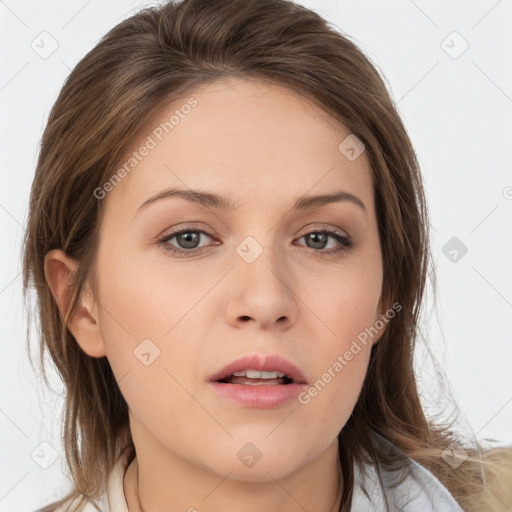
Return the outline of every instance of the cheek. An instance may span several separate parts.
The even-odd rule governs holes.
[[[350,416],[357,401],[366,375],[370,351],[370,347],[362,347],[360,352],[349,361],[340,354],[342,358],[333,360],[308,390],[309,395],[304,401],[311,400],[306,406],[312,405],[317,420],[331,427],[336,433],[343,427]]]
[[[197,321],[198,313],[204,305],[200,300],[208,289],[213,287],[218,277],[212,274],[210,286],[206,275],[199,279],[197,271],[184,272],[180,265],[166,266],[152,264],[149,257],[145,262],[125,252],[114,253],[114,243],[100,249],[98,273],[100,306],[99,313],[102,334],[106,347],[107,356],[120,387],[130,406],[135,409],[148,407],[146,413],[152,416],[159,400],[168,398],[168,393],[164,392],[163,397],[151,395],[152,390],[170,390],[179,387],[170,375],[175,375],[180,382],[185,382],[190,376],[189,368],[200,359],[200,346],[193,343],[194,335],[201,331]]]
[[[332,351],[341,350],[368,328],[372,326],[378,318],[379,312],[379,303],[382,285],[382,276],[377,263],[373,261],[373,265],[365,265],[358,261],[345,267],[330,271],[327,277],[317,281],[314,289],[305,288],[299,294],[306,298],[304,302],[320,321],[317,327],[328,347],[327,353],[332,357]]]
[[[342,335],[333,343],[317,351],[316,372],[308,388],[299,397],[300,408],[295,414],[295,418],[302,423],[305,434],[310,439],[317,443],[321,440],[324,445],[335,439],[350,417],[360,394],[366,376],[371,349],[371,344],[353,343],[353,337],[344,334],[358,329],[347,326],[340,326],[340,331],[344,329]]]
[[[316,313],[321,322],[313,322],[308,338],[314,340],[315,348],[311,355],[313,363],[315,380],[300,402],[322,423],[334,429],[342,427],[348,419],[356,403],[366,375],[373,341],[377,333],[374,326],[379,318],[378,306],[381,292],[382,279],[379,260],[361,258],[356,262],[330,274],[329,280],[320,281],[309,295],[308,307]]]
[[[115,243],[108,243],[100,251],[98,279],[100,284],[100,301],[102,305],[102,328],[114,331],[107,336],[107,342],[116,340],[114,332],[122,332],[125,339],[128,334],[133,343],[146,338],[164,340],[166,335],[194,305],[204,293],[206,284],[204,279],[200,280],[197,272],[185,272],[180,265],[162,265],[162,259],[157,266],[151,257],[143,257],[130,246],[124,251],[116,251]]]

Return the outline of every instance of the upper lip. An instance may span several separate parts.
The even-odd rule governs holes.
[[[307,383],[304,374],[292,363],[282,356],[276,354],[266,355],[253,354],[243,356],[233,361],[209,377],[209,381],[217,381],[225,378],[233,373],[248,370],[254,370],[271,372],[276,371],[284,373],[296,383]]]

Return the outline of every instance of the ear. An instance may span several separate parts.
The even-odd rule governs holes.
[[[97,313],[97,305],[92,294],[89,284],[87,282],[82,299],[68,321],[67,327],[73,335],[77,342],[85,353],[92,357],[101,357],[106,355],[105,345],[102,336]],[[78,263],[66,255],[62,249],[55,249],[46,254],[44,263],[45,277],[54,298],[60,311],[63,320],[73,292],[72,285],[73,277],[78,267]]]

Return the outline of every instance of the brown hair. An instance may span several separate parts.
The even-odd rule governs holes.
[[[43,510],[49,510],[71,497],[84,495],[95,499],[122,446],[134,451],[128,423],[128,409],[106,357],[94,358],[84,353],[66,326],[81,299],[95,260],[101,205],[93,191],[109,179],[121,158],[136,140],[139,131],[159,108],[199,86],[223,77],[253,78],[288,87],[307,98],[345,126],[363,142],[371,163],[384,269],[383,292],[388,304],[397,301],[402,307],[372,350],[367,376],[354,411],[339,435],[339,452],[343,475],[343,492],[340,510],[347,510],[351,501],[354,476],[352,462],[369,453],[372,461],[398,466],[404,459],[393,458],[372,442],[371,431],[376,431],[409,456],[434,473],[466,511],[497,510],[505,506],[505,487],[499,497],[495,491],[503,484],[511,450],[499,447],[482,456],[479,443],[465,443],[450,425],[424,415],[413,367],[420,309],[431,258],[429,250],[429,222],[418,161],[405,128],[376,68],[352,41],[312,11],[285,0],[187,0],[144,9],[117,25],[80,61],[68,77],[52,109],[43,136],[30,198],[30,211],[24,249],[24,290],[36,286],[41,334],[40,361],[46,382],[44,355],[47,349],[66,387],[63,435],[67,463],[76,488],[66,497]],[[44,256],[57,247],[79,262],[67,313],[62,316],[44,278]],[[455,470],[442,459],[442,452],[455,440],[469,452],[469,457]]]

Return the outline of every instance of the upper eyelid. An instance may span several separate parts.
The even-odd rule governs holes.
[[[172,231],[171,231],[166,234],[162,234],[159,238],[163,238],[168,236],[172,236],[186,232],[201,232],[211,237],[220,236],[213,229],[211,233],[208,229],[192,225],[187,225],[183,227]],[[306,234],[316,231],[339,231],[347,236],[350,236],[348,232],[344,229],[337,227],[330,226],[326,225],[321,225],[317,227],[310,227],[303,233]]]

